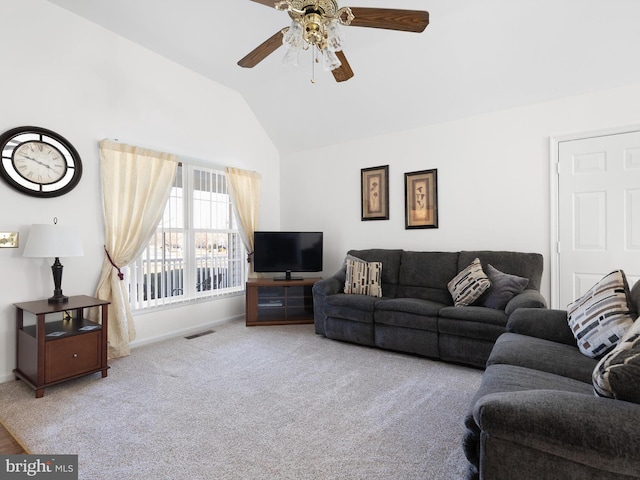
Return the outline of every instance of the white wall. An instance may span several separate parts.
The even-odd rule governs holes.
[[[10,380],[15,366],[15,315],[12,303],[48,298],[53,293],[53,284],[49,260],[23,258],[22,252],[31,223],[50,223],[55,216],[61,224],[81,225],[85,257],[60,259],[65,266],[62,288],[67,295],[94,293],[103,257],[103,229],[97,141],[107,138],[204,160],[220,166],[230,165],[262,172],[263,182],[260,227],[271,230],[279,228],[279,155],[243,99],[236,93],[113,34],[43,0],[3,0],[1,9],[3,21],[0,36],[2,72],[0,76],[0,132],[22,125],[34,125],[54,130],[68,139],[78,150],[83,161],[84,173],[80,184],[69,194],[51,199],[39,199],[22,195],[0,182],[0,231],[20,231],[20,249],[0,249],[0,381]],[[138,343],[244,314],[243,296],[209,303],[171,309],[137,317]]]
[[[450,251],[484,249],[541,252],[546,260],[542,292],[549,301],[550,291],[549,263],[550,243],[550,179],[549,136],[634,124],[640,122],[640,84],[526,106],[326,148],[283,156],[281,163],[282,205],[282,229],[316,229],[325,231],[325,277],[339,269],[347,249],[376,247]],[[438,168],[439,229],[404,230],[404,172]],[[360,221],[360,169],[388,164],[390,173],[390,221]]]

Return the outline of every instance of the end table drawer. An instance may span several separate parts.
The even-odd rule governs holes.
[[[52,340],[46,342],[45,366],[45,382],[52,382],[99,369],[101,365],[100,347],[101,331],[93,332],[60,339]]]

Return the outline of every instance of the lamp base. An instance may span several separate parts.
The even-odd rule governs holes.
[[[54,295],[48,299],[48,303],[65,303],[69,301],[69,297],[61,294],[56,294]]]
[[[54,283],[54,287],[53,296],[48,299],[48,303],[64,303],[68,302],[69,298],[63,294],[61,286],[61,281],[62,277],[63,267],[59,260],[59,257],[55,257],[55,261],[51,268],[53,276]]]

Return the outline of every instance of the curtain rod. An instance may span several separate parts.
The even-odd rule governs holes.
[[[127,142],[123,142],[116,138],[106,138],[103,140],[108,140],[122,145],[123,144],[145,149],[154,150],[159,152],[172,154],[176,156],[179,160],[179,165],[182,166],[183,162],[192,165],[211,168],[216,168],[223,169],[227,167],[227,165],[224,165],[218,162],[213,162],[197,158],[175,153],[170,152],[166,152],[162,149],[144,146]]]

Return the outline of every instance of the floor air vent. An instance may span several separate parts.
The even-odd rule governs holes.
[[[215,333],[215,330],[208,330],[201,332],[184,337],[185,339],[189,340],[193,339],[207,335],[214,333]]]

